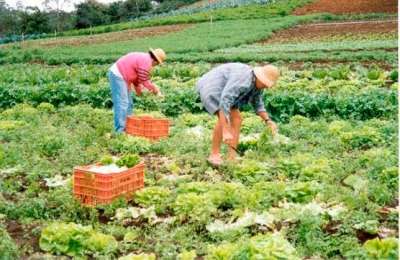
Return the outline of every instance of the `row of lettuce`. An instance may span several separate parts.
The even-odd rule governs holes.
[[[275,120],[284,121],[295,115],[301,115],[313,118],[332,116],[336,115],[342,118],[370,119],[376,117],[391,117],[397,110],[397,70],[387,71],[376,66],[368,68],[357,65],[352,66],[341,66],[321,68],[310,68],[309,70],[293,71],[282,66],[282,77],[276,88],[265,92],[265,98],[266,108],[272,113]],[[0,108],[8,108],[20,103],[27,103],[35,106],[45,102],[57,106],[75,105],[83,103],[100,108],[110,108],[112,104],[109,85],[106,76],[107,66],[59,67],[46,67],[39,65],[31,66],[28,70],[17,65],[10,65],[0,73]],[[189,66],[185,64],[175,64],[156,69],[153,76],[155,83],[159,85],[165,96],[162,100],[149,94],[134,97],[135,101],[135,107],[139,109],[160,111],[168,116],[176,116],[187,112],[198,113],[203,111],[199,97],[195,90],[195,85],[198,78],[212,67],[209,63]],[[245,110],[251,110],[248,106]]]
[[[268,258],[272,255],[280,255],[289,259],[317,256],[324,258],[332,257],[389,259],[397,256],[397,242],[390,230],[397,230],[398,213],[393,207],[398,187],[396,147],[397,119],[342,120],[338,117],[313,121],[303,116],[293,116],[287,124],[280,124],[280,134],[288,138],[284,140],[275,140],[255,114],[243,113],[242,148],[245,153],[242,162],[222,168],[220,173],[209,169],[204,160],[215,120],[205,114],[185,114],[175,119],[170,138],[155,144],[137,137],[107,135],[112,129],[112,114],[110,110],[92,108],[86,105],[56,108],[50,104],[43,103],[36,107],[21,104],[0,113],[0,137],[2,141],[0,167],[2,171],[0,213],[3,219],[25,223],[28,236],[40,237],[39,246],[44,251],[68,256],[117,257],[151,257],[193,259],[198,255],[211,259],[232,259],[244,254],[248,257],[258,255]],[[84,208],[74,200],[71,191],[71,171],[74,166],[92,163],[105,154],[121,155],[126,153],[169,155],[158,162],[158,168],[149,167],[146,176],[146,187],[135,195],[133,205],[120,200],[111,205],[95,208]],[[17,253],[24,248],[17,248],[9,236],[0,243],[5,249],[0,252],[18,258]],[[108,224],[102,224],[98,219],[108,217]],[[359,234],[369,237],[368,241],[360,240]],[[41,226],[40,230],[30,229],[31,225]],[[7,237],[6,229],[2,227],[1,232]],[[142,256],[129,255],[130,251]],[[31,160],[24,160],[27,155]]]

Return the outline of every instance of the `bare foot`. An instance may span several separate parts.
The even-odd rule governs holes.
[[[212,166],[217,166],[215,167],[222,165],[223,161],[220,154],[216,154],[214,155],[210,155],[207,160]]]

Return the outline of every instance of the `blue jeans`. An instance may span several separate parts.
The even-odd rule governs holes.
[[[124,132],[126,123],[127,116],[131,115],[133,110],[133,102],[131,94],[125,81],[110,71],[108,71],[108,76],[111,88],[112,100],[113,104],[114,120],[114,127],[116,132],[119,133]]]

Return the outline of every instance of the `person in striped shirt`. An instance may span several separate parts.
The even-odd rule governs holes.
[[[141,95],[144,89],[146,89],[154,94],[162,96],[162,95],[159,89],[150,79],[150,73],[153,67],[163,63],[166,58],[165,52],[161,49],[150,49],[148,53],[136,52],[129,53],[117,60],[110,68],[108,72],[108,76],[110,84],[112,97],[114,117],[114,127],[116,132],[120,133],[125,130],[126,120],[127,116],[131,115],[133,111],[132,89],[134,89],[136,95]]]
[[[221,165],[223,162],[220,152],[220,148],[222,141],[228,145],[228,159],[233,160],[237,157],[236,150],[239,140],[241,121],[240,109],[247,104],[252,104],[256,112],[260,117],[271,129],[274,135],[277,131],[277,126],[270,118],[265,109],[262,93],[262,90],[272,88],[276,83],[280,74],[279,70],[275,66],[269,65],[253,68],[248,65],[240,63],[228,63],[216,67],[201,77],[196,84],[196,89],[199,94],[204,108],[212,115],[217,115],[218,120],[213,133],[211,152],[208,162],[216,166]]]

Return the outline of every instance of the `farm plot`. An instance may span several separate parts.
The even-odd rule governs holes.
[[[138,20],[89,28],[66,31],[62,32],[57,35],[58,37],[67,36],[71,36],[90,35],[113,32],[140,28],[156,26],[195,23],[200,23],[210,21],[235,20],[242,19],[254,19],[261,18],[268,19],[274,17],[281,17],[289,14],[295,9],[311,1],[309,0],[283,0],[262,2],[262,5],[258,4],[250,3],[246,0],[240,2],[239,7],[234,4],[233,5],[231,1],[226,2],[221,6],[217,6],[217,10],[213,7],[200,8],[200,10],[186,10],[182,11],[178,10],[170,13],[165,14],[165,13],[151,17],[144,17]],[[32,35],[32,39],[43,38],[50,38],[54,37],[54,34],[45,34],[43,35]],[[11,37],[2,41],[6,42],[19,41],[24,40],[19,37]]]
[[[284,30],[300,24],[333,19],[354,19],[349,16],[318,15],[304,16],[286,16],[297,6],[310,1],[272,1],[260,9],[259,5],[214,10],[209,13],[201,13],[126,23],[95,28],[94,32],[106,32],[146,25],[208,21],[213,14],[215,20],[163,35],[126,41],[119,38],[109,42],[96,35],[94,44],[78,46],[29,47],[22,49],[16,45],[0,49],[0,228],[0,259],[97,259],[138,260],[173,259],[187,260],[276,259],[398,259],[399,184],[398,179],[398,99],[397,30],[393,22],[327,26],[313,25]],[[248,106],[242,109],[243,122],[238,150],[241,155],[236,162],[213,168],[206,162],[216,118],[205,113],[194,87],[199,77],[216,65],[205,61],[213,62],[244,61],[252,64],[272,62],[281,69],[281,77],[275,88],[263,92],[265,104],[270,116],[279,126],[279,134],[274,136]],[[166,48],[169,62],[152,70],[152,79],[161,88],[164,98],[146,94],[134,98],[135,113],[169,118],[172,122],[169,137],[154,143],[141,137],[113,134],[110,87],[105,76],[109,66],[120,55],[133,50],[147,50],[149,46]],[[92,164],[115,157],[139,159],[146,161],[145,186],[127,200],[119,199],[108,205],[85,207],[74,198],[72,173],[75,166]],[[68,32],[72,35],[90,34],[90,30]],[[301,69],[293,69],[288,62],[302,63]],[[383,18],[381,14],[362,15],[356,17]],[[304,37],[299,36],[307,29],[311,32]]]
[[[384,62],[388,65],[395,66],[397,63],[397,48],[398,44],[397,33],[397,23],[393,21],[353,21],[351,22],[319,23],[315,24],[299,25],[289,29],[280,31],[255,44],[238,46],[238,47],[215,50],[214,52],[203,53],[203,60],[214,62],[229,60],[247,61],[280,61],[303,62],[311,61],[316,62],[338,62],[361,61],[372,63],[379,61]],[[188,61],[182,54],[174,58],[183,61]],[[194,61],[198,59],[195,55],[189,58]]]
[[[382,39],[397,39],[398,28],[397,27],[397,21],[393,20],[385,21],[387,20],[382,20],[378,21],[356,21],[327,23],[311,24],[301,25],[274,33],[271,37],[259,42],[264,44],[283,43],[308,42],[313,41],[331,41],[332,39],[337,40],[341,39],[344,40],[364,40],[371,39],[375,40]]]
[[[191,25],[168,25],[164,26],[156,26],[148,28],[137,29],[133,29],[115,32],[94,35],[88,36],[70,37],[66,37],[51,39],[30,41],[24,42],[21,45],[22,48],[43,48],[65,46],[82,46],[96,44],[107,43],[111,43],[123,41],[131,41],[136,39],[149,37],[157,35],[162,35],[183,30],[189,28]]]
[[[119,56],[127,53],[133,50],[140,51],[147,51],[150,46],[155,46],[165,49],[173,61],[173,53],[187,53],[208,51],[258,41],[269,35],[274,31],[287,28],[299,23],[311,21],[319,16],[288,16],[281,18],[242,20],[230,20],[211,23],[200,23],[195,25],[189,29],[160,36],[156,36],[129,41],[97,44],[93,44],[89,46],[77,46],[59,47],[44,49],[38,49],[18,50],[18,48],[8,48],[3,50],[0,54],[2,62],[8,62],[12,63],[34,61],[46,62],[51,64],[74,63],[110,63],[115,61]],[[239,35],[236,30],[246,32]],[[235,28],[235,30],[228,29]]]
[[[2,241],[3,255],[7,254],[13,258],[32,256],[40,258],[47,252],[53,254],[114,258],[125,255],[146,253],[150,258],[173,259],[182,256],[228,259],[245,254],[262,254],[263,258],[278,254],[289,259],[313,257],[331,258],[336,257],[393,259],[397,258],[397,171],[397,124],[395,116],[364,121],[344,120],[334,117],[313,121],[301,116],[292,117],[286,124],[280,123],[281,139],[274,139],[255,115],[245,114],[243,125],[243,141],[240,147],[246,154],[239,163],[214,170],[208,167],[205,162],[213,121],[209,115],[184,114],[176,118],[170,139],[152,144],[140,138],[108,135],[112,128],[110,111],[82,105],[57,109],[49,104],[42,103],[37,108],[21,104],[0,113],[0,134],[2,159],[0,163],[2,195],[0,205]],[[146,187],[135,195],[133,202],[118,201],[106,207],[84,208],[73,199],[71,192],[71,171],[74,166],[94,162],[105,154],[121,155],[128,152],[136,152],[147,158]],[[64,238],[59,240],[57,232]],[[66,224],[72,222],[83,225]]]
[[[266,103],[269,109],[273,111],[275,119],[284,120],[298,114],[313,117],[327,116],[335,114],[344,118],[355,118],[364,119],[389,116],[397,110],[396,92],[397,84],[397,71],[381,69],[377,67],[365,67],[358,65],[348,66],[342,65],[333,67],[321,68],[311,68],[306,70],[294,71],[283,68],[282,78],[275,89],[266,93]],[[17,65],[10,65],[0,72],[0,108],[8,108],[19,103],[28,103],[35,106],[43,102],[51,103],[56,106],[73,105],[83,103],[102,108],[111,106],[110,92],[106,76],[108,66],[102,65],[52,67],[40,65],[32,65],[28,68]],[[150,108],[156,110],[160,110],[168,116],[175,116],[184,112],[201,113],[200,101],[194,90],[195,81],[210,68],[211,64],[201,64],[193,65],[180,63],[155,69],[153,73],[154,82],[159,85],[165,95],[165,100],[161,101],[148,95],[136,98],[136,108]]]
[[[360,13],[397,13],[398,6],[398,2],[395,0],[387,0],[383,1],[377,0],[368,0],[370,1],[362,0],[355,0],[351,1],[343,0],[337,0],[333,1],[327,0],[318,0],[306,5],[294,11],[294,14],[299,15],[314,13],[332,13],[337,14]]]

